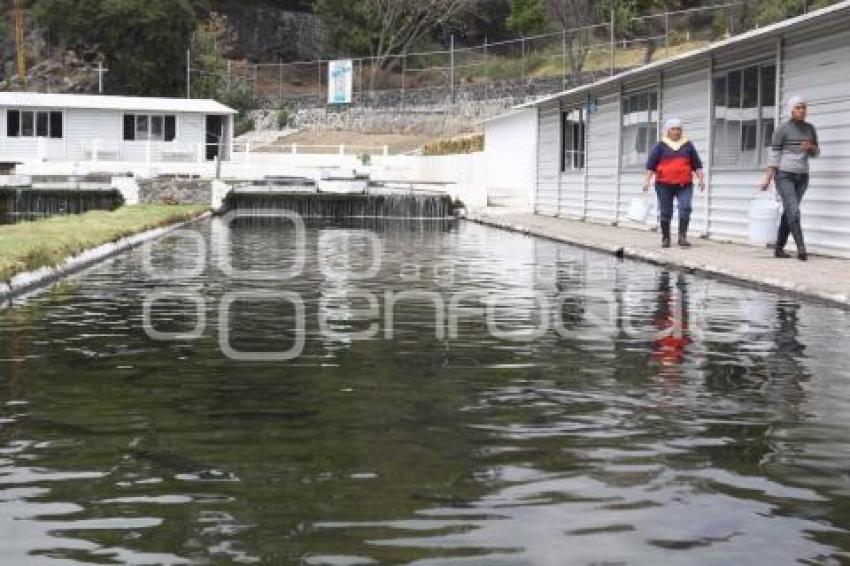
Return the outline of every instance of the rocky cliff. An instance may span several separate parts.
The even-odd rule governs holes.
[[[303,0],[259,0],[239,2],[231,0],[221,0],[211,3],[212,10],[226,16],[229,25],[234,32],[236,40],[227,56],[236,59],[246,59],[257,62],[267,62],[319,59],[323,54],[326,32],[322,23],[312,10],[312,2]]]

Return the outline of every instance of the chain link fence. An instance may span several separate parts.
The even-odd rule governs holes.
[[[631,19],[627,22],[612,22],[466,47],[456,47],[452,37],[448,49],[405,53],[387,58],[353,57],[353,82],[352,105],[401,108],[408,106],[442,106],[456,100],[482,100],[498,98],[525,98],[555,91],[704,46],[759,25],[757,20],[746,29],[741,15],[749,9],[748,4],[736,2],[654,14]],[[280,63],[228,62],[221,78],[227,85],[240,83],[266,108],[295,108],[323,106],[327,99],[329,59]],[[204,72],[193,67],[190,75],[195,77]]]

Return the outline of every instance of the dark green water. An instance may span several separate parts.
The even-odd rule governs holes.
[[[359,226],[308,226],[304,272],[290,281],[227,277],[219,267],[225,257],[237,268],[261,270],[291,266],[296,240],[286,222],[265,221],[196,225],[208,251],[204,258],[189,240],[166,239],[151,247],[150,262],[159,272],[201,265],[202,273],[155,278],[137,250],[0,311],[0,564],[429,564],[486,565],[637,564],[841,564],[850,562],[850,317],[846,311],[649,266],[467,223],[389,221]],[[470,308],[491,296],[496,330],[521,331],[534,327],[540,314],[533,294],[551,301],[551,317],[561,324],[533,341],[495,336],[481,312],[464,311],[452,337],[425,296],[397,301],[391,326],[386,322],[387,294],[411,290]],[[221,347],[222,301],[230,298],[228,343],[238,351],[282,351],[297,343],[295,307],[265,296],[248,298],[246,291],[304,299],[304,350],[291,361],[255,362],[228,359]],[[144,331],[145,299],[156,295],[149,317],[158,332],[190,332],[204,314],[199,339],[154,340]],[[370,264],[363,229],[376,233],[382,245],[379,272],[359,281],[349,271]],[[352,339],[344,334],[370,328],[379,332],[369,339]],[[318,257],[329,257],[337,272],[323,274]],[[376,297],[370,313],[366,292]]]

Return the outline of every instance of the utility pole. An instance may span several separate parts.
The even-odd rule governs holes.
[[[453,33],[450,37],[450,85],[451,99],[454,103],[455,95],[455,79],[454,75],[455,69],[455,49],[454,47],[455,43],[454,38]]]
[[[614,74],[615,62],[615,5],[613,2],[611,7],[610,24],[609,23],[610,30],[610,75],[613,76]]]
[[[525,81],[526,71],[525,57],[526,51],[526,39],[524,35],[521,40],[521,70],[522,80]]]
[[[405,109],[405,79],[407,63],[407,48],[405,47],[402,54],[402,61],[401,84],[401,99],[402,113]]]
[[[566,85],[567,77],[567,31],[565,26],[562,31],[562,84]]]
[[[23,84],[26,85],[27,76],[26,65],[26,53],[23,2],[22,0],[14,0],[14,7],[15,36],[16,50],[16,59],[18,75]]]
[[[186,56],[186,95],[187,99],[191,99],[191,47],[187,49]]]

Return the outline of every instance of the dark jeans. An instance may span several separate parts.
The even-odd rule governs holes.
[[[780,170],[776,172],[775,181],[777,192],[782,200],[784,211],[782,215],[778,232],[776,245],[780,250],[785,246],[790,233],[794,232],[795,240],[799,248],[803,245],[802,238],[800,205],[809,183],[809,174],[784,172]]]
[[[669,223],[672,219],[674,208],[674,199],[678,201],[679,215],[680,222],[688,222],[690,218],[692,208],[693,184],[683,185],[673,185],[656,182],[655,187],[657,195],[659,208],[659,218],[661,222]]]

